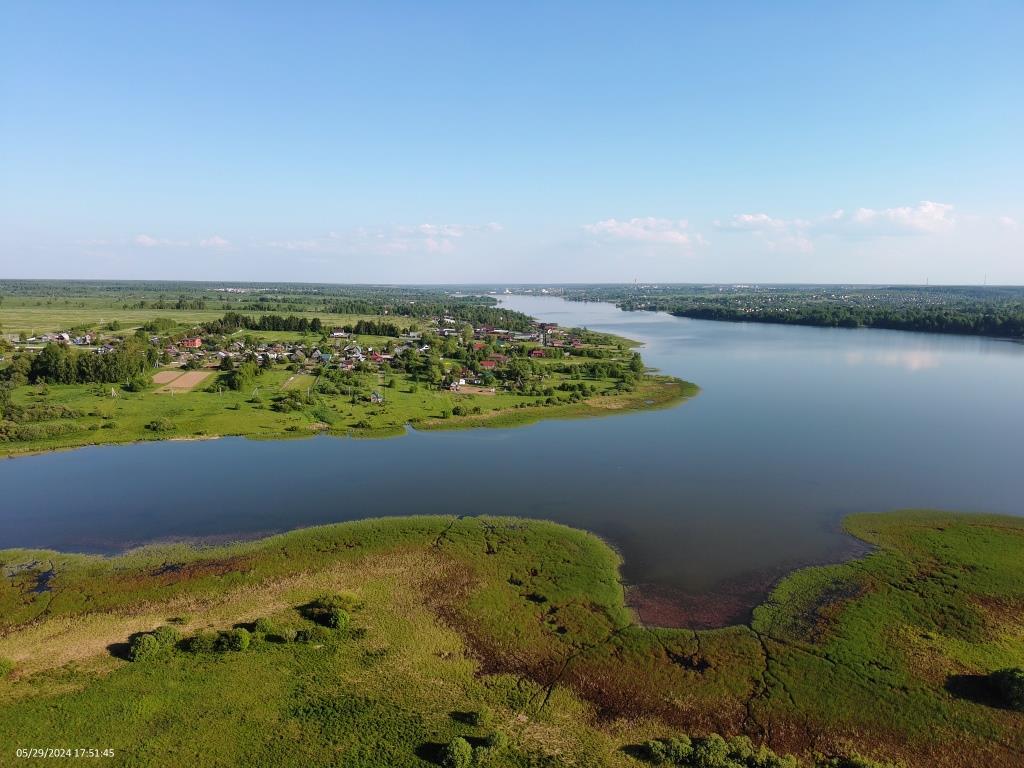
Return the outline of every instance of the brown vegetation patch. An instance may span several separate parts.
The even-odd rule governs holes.
[[[491,396],[496,394],[496,389],[492,387],[490,388],[468,384],[466,385],[461,385],[455,394],[474,395],[482,395]]]
[[[185,372],[171,380],[163,387],[159,391],[163,392],[168,391],[187,391],[193,389],[205,381],[214,374],[210,371],[205,371],[200,370]]]
[[[712,588],[700,591],[688,591],[662,585],[648,584],[631,585],[627,590],[627,603],[644,626],[697,629],[711,629],[749,622],[753,609],[764,600],[783,572],[773,569],[769,571],[756,572],[721,582]]]
[[[174,581],[195,579],[207,576],[221,576],[231,572],[246,571],[251,563],[251,558],[238,556],[230,558],[215,560],[203,560],[182,564],[169,564],[157,569],[155,575],[164,577],[166,583],[173,583]]]
[[[159,385],[165,385],[170,383],[182,375],[184,371],[178,370],[173,370],[169,371],[161,371],[153,375],[153,383]]]

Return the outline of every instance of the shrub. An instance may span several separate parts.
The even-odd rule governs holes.
[[[488,748],[496,750],[502,750],[508,743],[507,737],[503,732],[497,731],[493,731],[484,737],[483,744]]]
[[[234,652],[245,651],[249,646],[251,637],[249,632],[243,628],[235,628],[233,629],[220,632],[217,636],[214,648],[219,652]]]
[[[158,628],[151,633],[155,637],[162,648],[167,649],[173,648],[180,641],[180,635],[177,629],[172,626],[165,625]]]
[[[131,661],[140,661],[157,656],[164,650],[159,641],[153,634],[147,633],[135,634],[130,640],[129,645],[128,656]]]
[[[132,392],[139,392],[144,391],[149,388],[151,382],[147,374],[137,374],[127,381],[123,388],[127,391]]]
[[[330,634],[326,628],[322,626],[307,628],[303,628],[296,631],[294,637],[294,641],[298,643],[320,643],[324,642],[330,638]]]
[[[14,662],[6,658],[0,657],[0,679],[3,679],[9,676],[14,670]]]
[[[162,626],[151,632],[139,633],[132,636],[129,640],[128,656],[130,660],[135,661],[151,658],[173,649],[181,638],[175,627],[167,626]]]
[[[710,734],[706,737],[690,739],[686,734],[679,737],[650,740],[642,745],[643,756],[650,762],[659,765],[678,766],[682,768],[797,768],[796,757],[778,755],[764,745],[756,747],[750,739],[744,736],[735,736],[727,740],[717,734]],[[844,765],[836,768],[848,768]]]
[[[449,742],[443,749],[441,763],[444,768],[468,768],[472,765],[473,759],[473,751],[469,743],[463,737],[456,737]]]
[[[144,427],[150,431],[159,432],[164,432],[174,430],[174,425],[170,420],[164,417],[163,417],[152,420]]]
[[[670,738],[647,741],[643,746],[643,750],[649,760],[656,764],[678,765],[676,766],[690,765],[689,761],[693,755],[692,741],[684,735],[678,738]]]
[[[1006,706],[1017,711],[1024,711],[1024,668],[1004,668],[992,673],[989,677],[995,691]]]
[[[878,762],[855,753],[848,756],[827,758],[823,760],[819,759],[815,764],[817,768],[898,768],[895,764],[887,762]]]
[[[470,725],[478,727],[486,727],[491,725],[494,719],[493,714],[490,709],[486,707],[482,707],[481,709],[470,712],[467,719]]]
[[[197,634],[188,639],[186,646],[189,651],[193,653],[211,653],[215,651],[218,638],[216,634],[212,632],[204,631]]]
[[[258,618],[254,624],[254,634],[265,636],[264,637],[277,634],[274,626],[270,620],[266,618]]]
[[[322,595],[302,608],[302,613],[306,618],[319,624],[334,629],[340,629],[348,626],[350,619],[348,611],[353,605],[352,599],[341,595]]]

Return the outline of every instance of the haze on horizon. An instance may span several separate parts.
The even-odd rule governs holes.
[[[1010,1],[830,4],[529,3],[501,8],[476,4],[272,4],[229,2],[44,4],[18,1],[6,5],[0,45],[0,278],[95,278],[364,283],[766,282],[1024,284],[1024,45],[1024,4]]]

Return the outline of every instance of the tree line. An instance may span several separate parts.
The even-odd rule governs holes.
[[[201,326],[203,332],[208,334],[229,335],[239,330],[278,331],[322,333],[324,325],[318,317],[311,318],[300,317],[293,315],[286,316],[276,315],[262,315],[257,319],[251,316],[236,312],[227,312],[223,317],[217,320],[207,322]]]
[[[30,356],[21,353],[13,359],[10,365],[0,372],[4,379],[15,385],[44,382],[58,384],[107,383],[128,382],[145,374],[157,363],[159,350],[135,338],[126,340],[119,348],[105,354],[83,352],[65,345],[49,344],[37,354]]]

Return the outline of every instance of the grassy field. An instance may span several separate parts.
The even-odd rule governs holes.
[[[4,334],[57,332],[77,327],[100,327],[116,321],[127,332],[154,320],[166,318],[174,321],[183,327],[194,326],[221,318],[228,309],[238,309],[229,305],[213,306],[203,309],[146,308],[142,309],[126,308],[121,304],[106,298],[83,297],[69,299],[4,296],[0,309],[0,328]],[[339,327],[363,320],[381,320],[380,316],[365,314],[337,314],[311,308],[285,313],[308,318],[319,317],[326,327]],[[292,339],[297,334],[265,331],[258,334],[273,341]],[[403,327],[420,328],[420,321],[410,317],[392,318]]]
[[[316,379],[278,367],[258,377],[252,390],[234,391],[221,386],[216,372],[194,390],[166,392],[166,386],[133,393],[108,385],[23,386],[14,391],[13,403],[20,406],[51,406],[69,409],[63,416],[39,424],[57,427],[37,438],[0,443],[0,457],[90,445],[168,439],[194,439],[233,435],[262,439],[306,436],[325,432],[338,435],[379,436],[402,434],[407,423],[419,428],[511,427],[548,418],[598,416],[675,404],[697,392],[696,386],[666,377],[646,377],[633,393],[614,393],[612,380],[592,382],[604,391],[577,403],[570,403],[562,392],[553,406],[535,397],[504,392],[493,395],[452,393],[414,384],[405,375],[362,374],[357,381],[361,391],[382,393],[383,403],[355,402],[346,395],[322,396],[310,407],[286,413],[273,410],[273,398],[290,390],[305,391]],[[452,415],[456,405],[468,409],[480,407],[480,414]]]
[[[149,389],[134,393],[115,385],[24,385],[13,390],[12,403],[45,415],[25,426],[18,440],[0,441],[0,457],[90,445],[168,439],[195,439],[222,436],[243,436],[260,439],[307,436],[318,433],[378,437],[402,434],[408,424],[421,429],[518,426],[543,419],[595,416],[674,405],[698,393],[696,386],[673,378],[647,375],[632,392],[617,392],[615,379],[586,378],[594,393],[579,402],[570,402],[570,392],[555,391],[551,399],[500,390],[494,394],[449,392],[416,382],[401,372],[369,372],[355,375],[346,386],[360,394],[316,394],[298,408],[285,412],[275,409],[275,400],[289,392],[307,395],[317,380],[313,375],[276,366],[266,370],[242,392],[225,388],[218,371],[210,369],[208,377],[191,389],[160,381],[182,371],[172,367],[155,372],[159,382]],[[571,377],[561,372],[546,376],[548,386],[556,388]],[[371,402],[370,393],[382,395],[382,402]]]
[[[558,356],[531,360],[543,385],[527,390],[502,387],[454,392],[416,380],[412,375],[386,366],[316,387],[321,368],[270,365],[243,390],[230,390],[219,372],[209,368],[209,376],[191,387],[183,386],[196,378],[167,381],[179,368],[156,370],[154,386],[143,390],[111,384],[21,384],[10,395],[12,405],[25,411],[17,423],[0,420],[0,457],[93,445],[168,439],[202,439],[221,436],[243,436],[260,439],[308,436],[320,433],[365,437],[403,435],[408,425],[421,429],[517,426],[548,418],[589,417],[673,405],[697,393],[697,387],[681,380],[651,375],[640,376],[638,384],[622,392],[617,379],[576,373],[593,358]],[[147,320],[166,317],[178,323],[179,334],[203,322],[220,318],[228,304],[206,309],[136,309],[143,296],[151,305],[159,295],[136,288],[119,303],[116,295],[4,296],[0,309],[0,327],[11,336],[119,323],[119,334],[131,333]],[[240,330],[231,335],[249,346],[282,342],[322,347],[340,359],[346,342],[311,333]],[[622,362],[630,359],[634,342],[605,334],[580,331],[588,351]],[[422,330],[424,321],[407,316],[347,315],[295,311],[301,316],[322,318],[325,329],[369,319]],[[360,333],[356,341],[366,350],[397,344],[397,339]],[[456,359],[442,363],[456,371],[463,365]],[[318,300],[311,299],[301,306],[315,307]],[[580,395],[568,387],[585,386]],[[278,402],[287,395],[294,398],[285,404]]]
[[[863,560],[797,572],[782,582],[748,625],[698,632],[638,626],[626,607],[615,553],[592,535],[554,524],[514,519],[429,517],[362,521],[293,532],[258,541],[207,549],[180,546],[142,549],[114,558],[22,551],[1,552],[0,654],[14,670],[0,683],[0,738],[5,764],[46,764],[12,758],[14,748],[32,746],[85,746],[117,750],[111,765],[423,766],[437,764],[441,746],[458,735],[481,747],[492,732],[503,734],[498,746],[478,751],[478,764],[500,766],[642,766],[636,745],[649,738],[689,733],[747,734],[810,764],[814,755],[859,752],[913,766],[1019,766],[1024,749],[1024,716],[993,706],[970,682],[996,668],[1024,664],[1024,519],[907,511],[849,518],[848,529],[878,548]],[[174,621],[182,634],[252,624],[262,618],[273,627],[243,651],[216,653],[171,649],[143,662],[121,659],[130,636]],[[300,609],[322,593],[345,596],[352,620],[340,630],[317,629]],[[292,641],[295,630],[307,630],[309,642]]]

